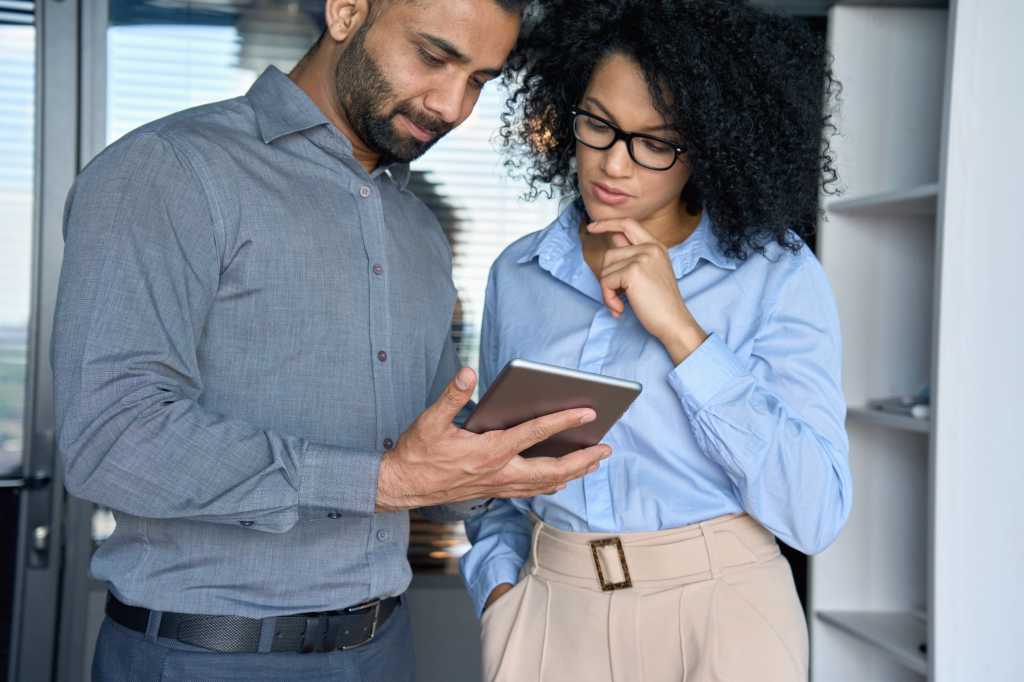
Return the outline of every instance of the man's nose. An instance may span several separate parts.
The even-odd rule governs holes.
[[[440,118],[448,125],[455,125],[459,120],[462,112],[467,84],[460,78],[447,79],[429,92],[424,101],[424,105],[426,109]]]

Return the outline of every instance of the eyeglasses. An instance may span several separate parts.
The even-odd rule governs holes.
[[[686,153],[686,147],[649,135],[625,132],[606,119],[581,109],[573,108],[571,112],[573,116],[573,129],[575,138],[585,146],[598,150],[608,150],[620,139],[625,141],[630,158],[639,165],[650,170],[663,171],[670,169],[675,163],[679,155]]]

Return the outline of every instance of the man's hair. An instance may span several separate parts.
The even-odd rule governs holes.
[[[529,5],[536,0],[493,0],[496,4],[504,10],[512,14],[515,14],[521,17]],[[368,29],[379,18],[387,4],[396,0],[371,0],[369,3],[369,13],[365,24],[363,28]],[[307,60],[320,45],[327,32],[326,26],[317,39],[311,46],[300,62]],[[319,20],[324,21],[324,17],[321,16]],[[403,0],[408,2],[413,0]]]
[[[491,0],[508,13],[522,16],[528,5],[536,0]],[[370,10],[369,15],[367,18],[367,25],[371,25],[379,16],[387,5],[396,0],[369,0]],[[418,0],[400,0],[407,2],[414,2]]]

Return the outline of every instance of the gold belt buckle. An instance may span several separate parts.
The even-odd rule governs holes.
[[[590,545],[595,566],[600,584],[603,591],[613,591],[632,587],[632,583],[628,566],[626,560],[622,543],[618,536],[600,540],[590,541]],[[599,554],[599,548],[615,546],[616,547],[621,566],[624,578],[621,582],[610,582],[606,581],[602,567]]]

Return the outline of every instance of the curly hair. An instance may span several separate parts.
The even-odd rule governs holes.
[[[573,164],[576,149],[570,109],[578,104],[599,61],[611,52],[631,56],[643,72],[656,108],[683,138],[692,175],[682,193],[688,211],[694,215],[703,207],[712,218],[720,248],[727,255],[741,260],[773,240],[795,252],[814,232],[818,216],[818,189],[833,195],[838,178],[827,134],[835,132],[831,114],[840,90],[822,41],[798,20],[756,9],[736,0],[548,0],[530,8],[525,28],[503,72],[510,89],[500,134],[509,172],[528,181],[527,199],[557,191],[578,195],[579,187]]]

